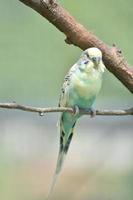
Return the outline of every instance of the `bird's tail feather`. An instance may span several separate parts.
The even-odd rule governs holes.
[[[57,181],[57,179],[58,179],[61,172],[62,167],[65,160],[66,155],[68,151],[70,143],[72,139],[74,127],[76,122],[72,125],[70,134],[66,142],[65,141],[65,145],[63,145],[63,140],[62,136],[66,135],[65,134],[62,128],[60,127],[61,128],[60,132],[61,130],[60,144],[60,148],[58,157],[57,161],[56,168],[53,178],[52,183],[47,196],[46,200],[48,200],[51,194],[52,193]]]
[[[54,188],[56,184],[57,180],[59,177],[61,170],[62,167],[66,156],[67,155],[63,152],[59,152],[57,163],[55,172],[53,178],[49,191],[46,199],[48,200],[53,191]]]

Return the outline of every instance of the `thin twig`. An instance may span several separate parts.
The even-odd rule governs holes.
[[[74,113],[74,109],[73,108],[59,107],[47,107],[49,108],[34,107],[25,105],[21,105],[16,103],[0,103],[0,108],[9,109],[15,109],[24,111],[29,112],[39,113],[42,117],[44,114],[44,113],[48,113],[61,112],[67,112]],[[103,110],[96,110],[96,115],[100,115],[113,116],[120,116],[129,115],[133,115],[133,108],[129,108],[131,109],[115,110],[107,110],[109,109]],[[80,114],[87,115],[91,115],[91,111],[87,110],[80,109]]]

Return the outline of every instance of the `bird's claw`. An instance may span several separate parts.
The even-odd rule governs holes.
[[[73,109],[74,109],[74,116],[75,116],[79,115],[80,111],[79,107],[76,105],[75,105]]]
[[[88,110],[90,113],[90,117],[93,118],[96,116],[96,110],[92,108],[89,108]]]

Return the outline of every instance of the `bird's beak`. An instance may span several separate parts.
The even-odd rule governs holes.
[[[98,66],[100,61],[100,57],[95,57],[94,56],[93,61],[96,66]]]

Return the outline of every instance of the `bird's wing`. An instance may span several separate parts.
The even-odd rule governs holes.
[[[64,106],[64,108],[67,104],[68,99],[69,95],[69,88],[71,81],[72,76],[74,72],[75,72],[77,68],[77,64],[76,64],[74,65],[73,65],[66,76],[65,76],[62,88],[61,87],[61,92],[59,100],[59,104],[58,105],[59,107]]]

